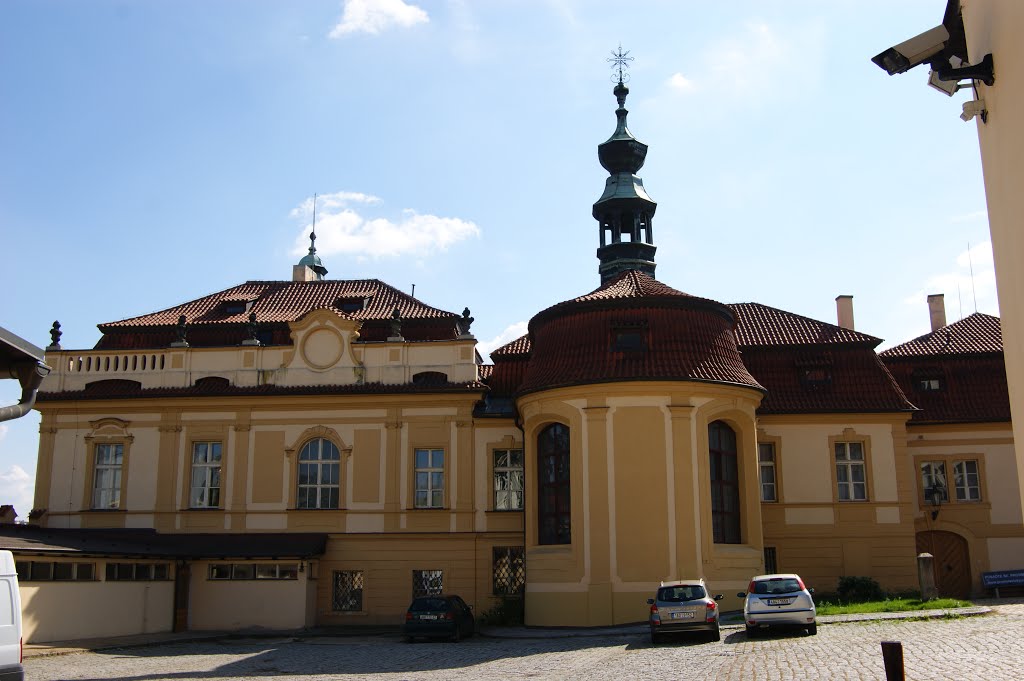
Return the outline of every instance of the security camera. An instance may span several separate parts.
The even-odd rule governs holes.
[[[886,50],[871,59],[874,63],[885,70],[891,75],[903,73],[920,64],[927,62],[944,50],[951,35],[943,24],[934,28]]]
[[[983,123],[987,121],[987,111],[985,107],[985,103],[983,99],[969,101],[964,103],[962,108],[963,112],[960,117],[965,123],[971,120],[976,116],[980,116]]]

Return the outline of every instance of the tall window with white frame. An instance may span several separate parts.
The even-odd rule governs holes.
[[[523,510],[523,490],[524,472],[523,449],[496,449],[493,454],[494,510]]]
[[[298,463],[298,478],[297,507],[301,509],[339,509],[340,487],[340,451],[333,442],[325,438],[316,438],[306,443],[300,451]]]
[[[759,471],[761,490],[761,502],[774,502],[778,501],[777,479],[776,472],[776,452],[774,443],[758,443]]]
[[[956,500],[966,502],[981,501],[981,493],[978,460],[957,460],[953,465]]]
[[[840,501],[867,501],[866,466],[864,452],[864,446],[862,442],[850,441],[852,442],[836,442],[834,447],[837,485],[837,496]]]
[[[123,443],[104,443],[95,445],[94,476],[92,503],[92,509],[120,509],[123,459]]]
[[[190,508],[218,508],[220,503],[221,481],[221,442],[194,442],[192,450],[192,477],[190,495]]]
[[[414,475],[414,508],[444,508],[444,449],[416,449],[414,453],[415,468]]]

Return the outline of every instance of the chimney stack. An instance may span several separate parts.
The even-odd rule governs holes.
[[[944,294],[932,294],[927,296],[931,326],[933,332],[946,325],[946,315],[944,303]]]
[[[853,307],[853,295],[841,295],[836,298],[838,326],[852,331],[855,330]]]

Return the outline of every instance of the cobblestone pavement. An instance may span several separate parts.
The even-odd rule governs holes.
[[[723,629],[723,641],[714,644],[683,640],[651,646],[648,635],[511,639],[477,637],[455,644],[447,642],[404,644],[396,636],[257,639],[226,639],[34,658],[25,660],[26,677],[32,681],[68,679],[143,681],[166,679],[177,681],[220,679],[379,679],[391,681],[434,681],[444,679],[584,679],[594,681],[629,679],[658,680],[718,679],[722,680],[855,679],[885,679],[879,642],[892,639],[903,643],[907,680],[984,679],[988,681],[1017,681],[1024,678],[1024,603],[995,606],[991,615],[950,619],[859,622],[819,626],[818,636],[784,635],[748,640],[742,629]]]

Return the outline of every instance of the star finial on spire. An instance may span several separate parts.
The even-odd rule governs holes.
[[[629,62],[633,62],[634,58],[629,56],[629,51],[623,51],[620,43],[617,51],[612,51],[612,57],[605,60],[611,64],[613,71],[612,80],[622,86],[629,81],[629,75],[626,71],[629,67]]]

